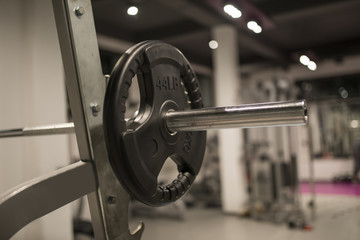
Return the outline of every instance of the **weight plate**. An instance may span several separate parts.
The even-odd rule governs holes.
[[[189,189],[200,169],[204,154],[206,142],[206,132],[202,131],[194,132],[182,132],[172,133],[167,130],[163,116],[169,111],[199,108],[203,107],[198,81],[188,61],[179,50],[168,44],[158,41],[145,41],[134,46],[124,53],[115,66],[111,74],[105,95],[103,120],[105,137],[110,163],[118,179],[129,193],[136,199],[150,206],[161,206],[173,202],[181,197]],[[140,95],[140,105],[137,116],[127,121],[125,120],[126,104],[132,80],[136,74],[138,80]],[[168,185],[160,186],[157,179],[164,163],[169,156],[177,164],[179,175]]]

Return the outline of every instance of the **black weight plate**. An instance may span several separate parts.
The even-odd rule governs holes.
[[[135,45],[123,54],[112,71],[106,93],[104,104],[104,129],[107,148],[111,165],[120,182],[131,195],[138,200],[150,206],[159,206],[168,204],[178,199],[189,189],[200,169],[204,154],[206,142],[206,132],[202,131],[194,132],[185,132],[169,133],[162,117],[168,110],[181,110],[189,108],[199,108],[203,107],[198,81],[189,63],[180,51],[171,45],[158,41],[147,41]],[[140,94],[140,105],[138,115],[126,124],[125,117],[126,109],[125,105],[134,75],[138,78]],[[170,156],[178,166],[179,174],[172,183],[165,186],[159,186],[157,178],[164,163]]]

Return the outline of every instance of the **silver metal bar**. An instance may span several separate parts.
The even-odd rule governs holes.
[[[305,125],[308,119],[305,99],[300,101],[264,103],[222,107],[197,109],[185,111],[173,111],[166,113],[164,117],[168,128],[171,132],[182,131],[199,131],[211,129],[232,128],[246,128],[261,127],[282,126]],[[0,138],[11,137],[61,134],[74,133],[74,123],[59,124],[35,127],[29,127],[5,130],[0,131]]]
[[[285,126],[302,125],[306,124],[308,118],[305,99],[300,101],[290,102],[278,102],[268,103],[250,104],[237,106],[217,107],[213,108],[195,109],[184,111],[170,111],[165,116],[165,121],[170,132],[183,131],[200,131],[210,129],[235,128],[271,127],[272,126]]]
[[[0,196],[0,239],[9,239],[19,230],[30,222],[43,216],[81,197],[96,190],[96,183],[92,163],[78,162],[62,168],[24,183],[12,189]]]
[[[0,138],[16,137],[23,136],[33,136],[46,135],[67,134],[74,133],[74,123],[61,123],[63,124],[48,125],[44,126],[30,127],[19,128],[13,129],[4,130],[0,130]]]

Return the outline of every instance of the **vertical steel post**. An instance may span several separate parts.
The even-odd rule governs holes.
[[[64,66],[67,90],[75,127],[75,131],[79,148],[80,156],[83,161],[91,161],[94,165],[95,176],[97,177],[97,191],[88,195],[89,202],[94,231],[96,239],[140,239],[143,228],[139,227],[137,232],[133,235],[129,234],[128,223],[128,210],[129,196],[119,183],[110,166],[104,141],[103,129],[102,112],[103,101],[106,87],[105,78],[102,72],[94,23],[92,9],[90,0],[53,0],[53,4],[59,39]],[[97,113],[93,114],[95,108]]]

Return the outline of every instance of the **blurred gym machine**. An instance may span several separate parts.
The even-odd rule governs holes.
[[[303,210],[301,209],[298,190],[299,187],[297,169],[297,156],[294,147],[294,139],[296,139],[296,132],[286,126],[272,129],[248,129],[246,135],[250,143],[247,149],[247,159],[249,175],[250,203],[250,213],[251,217],[257,220],[263,220],[278,223],[286,223],[291,228],[302,228],[307,227]],[[275,101],[284,100],[296,96],[296,93],[292,92],[295,88],[290,87],[286,80],[260,82],[256,87],[255,101]],[[252,131],[256,136],[252,141],[250,136]]]
[[[90,0],[52,0],[66,78],[66,85],[72,115],[74,122],[47,126],[20,128],[0,131],[0,138],[12,137],[76,133],[81,161],[24,183],[0,196],[0,239],[8,239],[27,224],[87,194],[91,214],[93,231],[96,239],[112,239],[123,240],[140,239],[145,225],[141,222],[131,234],[128,225],[128,207],[130,196],[150,206],[163,206],[176,201],[187,192],[201,167],[206,141],[206,130],[235,127],[262,127],[269,126],[302,125],[307,122],[306,101],[268,103],[203,109],[199,84],[189,63],[178,49],[159,41],[145,41],[130,48],[119,60],[108,79],[102,72]],[[126,105],[129,89],[136,74],[139,82],[140,98],[139,110],[131,119],[125,119]],[[169,156],[177,165],[179,173],[171,183],[160,185],[157,178],[164,163]]]

